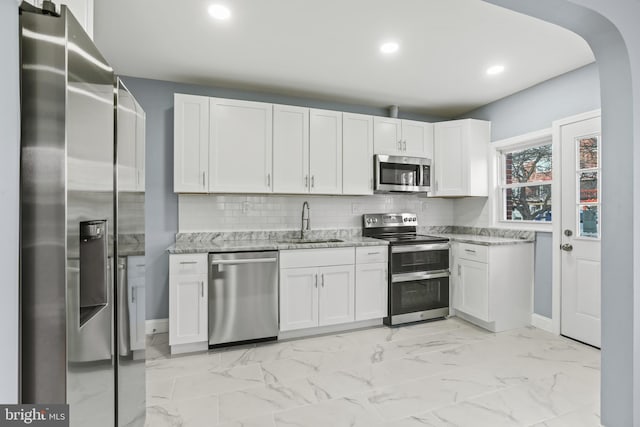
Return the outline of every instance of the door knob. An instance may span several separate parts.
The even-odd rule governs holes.
[[[563,250],[569,252],[573,250],[573,246],[571,244],[566,243],[564,244],[563,244],[559,247]]]

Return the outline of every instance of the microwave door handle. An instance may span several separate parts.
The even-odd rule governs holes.
[[[419,181],[414,184],[417,186],[423,186],[425,185],[424,176],[424,167],[421,165],[419,165],[418,168],[417,181]]]

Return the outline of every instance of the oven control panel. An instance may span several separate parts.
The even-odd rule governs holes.
[[[366,228],[391,227],[412,226],[414,227],[418,225],[417,220],[417,215],[410,213],[388,213],[384,214],[363,214],[363,226]]]

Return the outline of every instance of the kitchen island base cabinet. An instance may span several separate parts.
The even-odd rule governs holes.
[[[187,255],[170,255],[169,306],[169,343],[172,354],[208,349],[208,315],[207,254],[189,254]]]
[[[454,242],[452,246],[453,260],[452,277],[452,298],[455,315],[477,325],[495,332],[524,327],[530,324],[532,309],[533,271],[533,243],[522,243],[491,246]]]
[[[354,300],[355,291],[354,248],[321,249],[305,249],[285,251],[280,251],[280,331],[286,331],[351,322],[355,320],[354,309],[355,305]]]

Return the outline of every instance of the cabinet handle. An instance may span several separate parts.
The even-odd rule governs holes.
[[[311,177],[311,188],[314,188],[315,186],[315,177],[313,174]]]
[[[475,254],[476,252],[476,250],[468,249],[465,248],[465,252]]]
[[[205,172],[202,172],[202,181],[203,189],[206,185],[205,178]]]
[[[397,142],[398,151],[399,149],[401,152],[402,148],[402,142],[401,140]]]
[[[379,252],[368,252],[368,255],[375,255],[379,254]]]
[[[183,261],[179,263],[182,265],[186,265],[197,264],[197,261]]]
[[[321,277],[322,281],[321,282],[322,287],[324,288],[324,274],[322,274]]]
[[[308,188],[309,184],[309,176],[307,175],[305,175],[305,180],[304,187],[307,188]]]
[[[270,187],[271,185],[271,180],[270,173],[268,173],[267,176],[267,186]]]
[[[204,283],[202,280],[200,283],[201,297],[204,297]]]
[[[458,276],[461,276],[461,266],[459,263],[458,268]]]
[[[315,288],[318,288],[318,277],[316,273],[315,276]]]
[[[136,300],[135,293],[136,295],[136,290],[135,286],[132,290],[131,298],[132,302],[132,304],[135,304]]]
[[[406,140],[404,141],[402,141],[403,148],[401,149],[404,151],[406,151]]]

